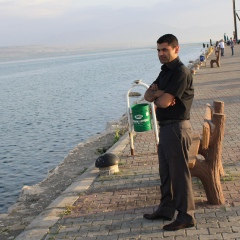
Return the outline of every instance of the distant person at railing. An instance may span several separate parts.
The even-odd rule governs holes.
[[[232,57],[234,54],[234,47],[235,43],[232,39],[231,37],[230,40],[230,45],[232,53]]]

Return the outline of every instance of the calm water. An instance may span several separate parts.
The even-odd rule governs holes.
[[[126,111],[125,95],[131,86],[133,81],[140,78],[149,85],[158,75],[160,68],[156,50],[149,48],[100,52],[72,56],[5,62],[0,62],[0,112],[1,116],[0,135],[0,213],[6,212],[8,207],[15,202],[19,193],[24,185],[34,185],[45,178],[49,170],[57,166],[74,146],[92,136],[105,130],[106,122],[119,119]],[[182,61],[187,64],[189,60],[194,60],[199,56],[201,49],[201,44],[193,44],[189,45],[182,45],[180,56]],[[132,90],[142,92],[146,90],[139,87]]]

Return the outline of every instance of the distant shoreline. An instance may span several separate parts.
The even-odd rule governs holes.
[[[32,46],[24,46],[4,47],[0,47],[0,62],[6,62],[16,60],[31,60],[35,59],[53,57],[53,58],[57,57],[76,56],[82,54],[94,53],[106,51],[110,51],[117,50],[115,51],[125,50],[129,50],[145,48],[151,48],[151,46],[125,47],[113,47],[109,46],[97,47],[91,47],[69,46],[42,46],[34,45]]]
[[[28,46],[12,46],[0,47],[0,63],[4,63],[8,62],[15,61],[37,60],[43,58],[52,58],[72,56],[77,56],[83,54],[95,53],[99,53],[111,51],[119,51],[123,50],[123,51],[136,49],[136,50],[149,48],[150,49],[156,49],[153,45],[119,46],[103,46],[95,47],[91,46],[86,47],[82,46],[51,46],[33,45]],[[189,44],[201,44],[199,43],[184,43],[180,45]]]

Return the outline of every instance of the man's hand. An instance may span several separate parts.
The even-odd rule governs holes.
[[[154,91],[160,90],[159,89],[157,84],[152,84],[151,86],[150,84],[150,89]]]
[[[157,98],[156,99],[154,102],[157,107],[162,108],[166,108],[172,106],[174,106],[176,103],[175,97],[172,95],[168,93],[164,93],[163,95]]]
[[[175,98],[174,98],[170,105],[170,106],[174,106],[176,103],[176,102]]]
[[[164,93],[161,89],[160,91],[157,84],[154,84],[150,85],[150,86],[145,93],[144,98],[146,101],[151,102],[155,101],[158,98]]]

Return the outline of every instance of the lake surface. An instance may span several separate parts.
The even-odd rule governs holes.
[[[105,130],[107,122],[119,119],[126,111],[126,93],[131,87],[134,80],[141,79],[147,84],[151,84],[159,74],[160,66],[156,49],[147,47],[136,49],[124,49],[113,51],[100,51],[69,56],[45,57],[30,59],[0,62],[0,113],[1,117],[0,134],[0,213],[4,213],[16,200],[23,186],[36,184],[44,179],[49,171],[57,166],[77,144]],[[185,44],[181,46],[180,58],[186,64],[191,60],[198,58],[202,49],[202,44]],[[143,93],[145,89],[137,86],[133,91]]]

